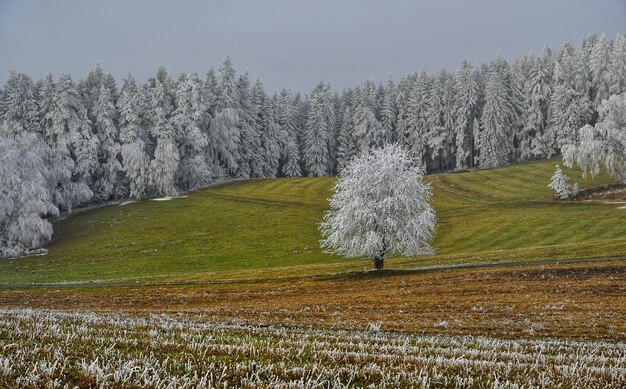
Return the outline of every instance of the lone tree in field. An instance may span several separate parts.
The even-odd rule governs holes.
[[[555,172],[551,179],[551,183],[547,186],[554,190],[556,199],[568,199],[571,194],[569,181],[569,177],[563,173],[559,165],[557,163]]]
[[[412,256],[431,254],[435,252],[428,243],[433,236],[436,223],[436,215],[429,202],[431,195],[431,187],[422,181],[423,171],[421,167],[416,167],[408,152],[397,145],[389,145],[357,157],[344,168],[334,188],[334,193],[330,201],[330,209],[325,215],[320,227],[324,239],[320,243],[326,252],[339,254],[348,257],[368,257],[372,259],[377,270],[383,269],[385,255],[398,254]]]

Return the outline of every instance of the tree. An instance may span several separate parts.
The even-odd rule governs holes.
[[[479,121],[478,107],[480,90],[476,79],[477,75],[474,69],[467,59],[464,59],[460,68],[457,72],[455,79],[456,103],[455,136],[456,134],[456,168],[459,169],[473,166],[475,154],[474,149],[475,145],[474,132],[474,123]]]
[[[177,86],[175,94],[176,108],[172,115],[172,122],[180,160],[176,177],[177,186],[184,190],[194,189],[209,182],[211,178],[211,173],[205,158],[205,150],[208,144],[207,133],[207,128],[210,121],[207,116],[208,111],[204,101],[204,96],[202,86],[196,74],[191,74],[182,77]]]
[[[118,113],[114,104],[113,97],[109,88],[103,83],[100,87],[98,96],[93,107],[94,118],[95,122],[93,127],[99,140],[98,159],[98,167],[96,170],[96,178],[94,186],[94,190],[96,198],[101,201],[105,201],[114,196],[123,197],[124,193],[120,193],[118,184],[122,173],[122,166],[120,160],[119,130],[116,124]]]
[[[584,178],[589,172],[593,177],[600,172],[600,165],[604,166],[609,174],[622,182],[626,183],[626,135],[626,93],[612,96],[600,106],[600,119],[594,127],[587,125],[580,129],[580,138],[578,142],[564,146],[563,151],[563,158],[566,166],[572,167],[575,162],[582,168]]]
[[[319,243],[327,252],[352,257],[366,256],[372,259],[377,270],[383,269],[385,257],[392,254],[411,255],[419,255],[432,254],[433,250],[428,243],[432,239],[436,222],[435,212],[429,203],[431,196],[431,187],[423,181],[423,168],[415,166],[408,152],[400,146],[393,144],[361,155],[348,164],[341,174],[333,190],[333,195],[330,201],[330,210],[326,212],[320,227],[324,239]]]
[[[229,173],[234,174],[237,170],[237,163],[240,159],[239,154],[240,132],[240,116],[239,93],[235,76],[235,71],[230,57],[227,57],[219,68],[217,80],[215,106],[215,115],[212,120],[209,132],[209,147],[207,151],[207,158],[212,164],[214,172],[214,176],[222,176]]]
[[[610,60],[609,73],[609,91],[610,95],[617,95],[626,92],[626,36],[622,35],[618,35],[614,42]]]
[[[557,163],[555,172],[551,179],[551,183],[547,186],[554,190],[556,199],[566,199],[570,197],[571,193],[571,188],[569,183],[569,179],[562,171],[559,165]]]
[[[150,90],[150,112],[152,124],[152,134],[156,141],[156,147],[154,153],[154,157],[151,162],[151,169],[150,180],[156,196],[174,196],[178,194],[175,184],[175,176],[178,169],[179,161],[179,152],[174,141],[174,132],[168,112],[170,112],[171,106],[168,101],[164,84],[158,77],[154,85]]]
[[[146,136],[145,131],[141,124],[144,106],[143,96],[137,86],[131,73],[124,82],[118,102],[120,137],[122,164],[122,169],[125,174],[125,185],[128,189],[128,196],[133,199],[141,199],[147,197],[149,193],[149,176],[150,168],[149,164],[150,160],[146,151],[145,138]]]
[[[322,82],[314,90],[310,100],[310,107],[307,115],[306,124],[306,128],[304,136],[304,153],[303,157],[306,170],[309,176],[327,176],[333,173],[333,163],[330,152],[330,139],[335,123],[335,116],[332,98],[332,92],[330,83],[326,82]]]
[[[397,140],[395,139],[396,135],[397,111],[396,100],[397,102],[397,95],[391,74],[384,89],[383,99],[381,109],[381,120],[382,142],[381,146]]]
[[[239,153],[239,159],[237,163],[237,171],[236,176],[240,178],[260,177],[264,176],[264,162],[261,144],[261,128],[262,124],[260,116],[260,111],[265,99],[265,94],[261,81],[257,79],[254,86],[251,91],[248,74],[244,73],[239,77],[237,86],[239,93],[239,130],[240,134]]]
[[[509,68],[507,62],[499,55],[491,65],[485,92],[485,103],[481,119],[481,130],[479,134],[478,145],[480,149],[480,155],[479,159],[481,167],[486,168],[499,167],[508,161],[512,148],[514,114],[511,99],[510,87],[508,83],[508,74]]]
[[[282,156],[281,171],[284,176],[291,177],[300,177],[302,173],[300,165],[300,151],[298,145],[298,126],[296,114],[296,109],[293,100],[292,92],[284,88],[278,96],[277,103],[277,109],[276,120],[280,128],[282,143]]]
[[[341,172],[350,161],[358,152],[353,133],[353,129],[352,112],[350,106],[347,106],[344,113],[342,123],[339,134],[337,155],[338,171]]]

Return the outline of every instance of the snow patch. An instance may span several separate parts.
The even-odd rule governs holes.
[[[129,200],[131,201],[126,201],[119,204],[119,206],[124,206],[130,204],[138,202],[134,200]]]
[[[184,195],[186,196],[170,197],[166,197],[150,199],[153,201],[168,201],[174,199],[187,198],[188,196]]]

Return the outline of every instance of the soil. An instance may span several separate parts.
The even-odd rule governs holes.
[[[580,195],[577,199],[584,200],[600,201],[621,202],[626,202],[626,184],[611,184],[609,185],[605,185],[583,190],[582,190]]]

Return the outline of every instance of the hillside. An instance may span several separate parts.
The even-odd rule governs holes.
[[[348,259],[324,254],[319,250],[317,225],[323,214],[334,180],[330,178],[299,178],[237,181],[200,190],[185,197],[166,201],[145,201],[121,205],[111,205],[79,213],[54,223],[54,235],[48,255],[0,261],[0,284],[103,282],[112,283],[212,280],[332,273],[345,270],[370,269],[369,261]],[[387,267],[409,267],[497,261],[525,261],[621,255],[626,245],[626,210],[618,210],[615,204],[583,202],[555,202],[547,187],[556,159],[515,165],[494,170],[427,176],[435,191],[433,200],[439,221],[434,247],[438,255],[421,258],[399,258],[388,261]],[[582,181],[579,172],[565,169],[566,173],[584,189],[609,182],[606,176]]]

